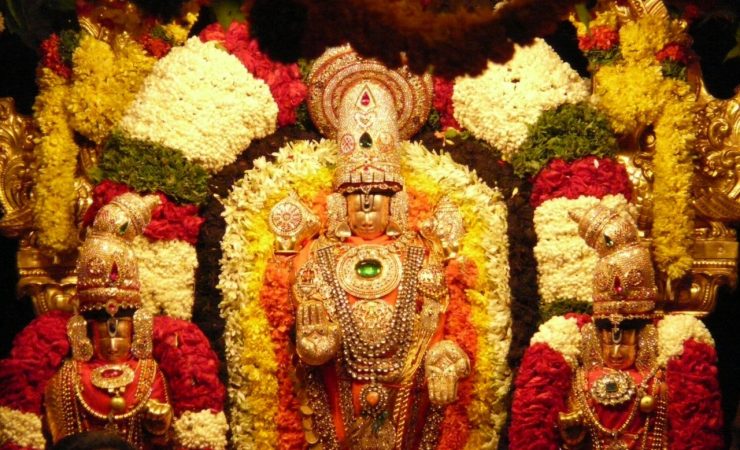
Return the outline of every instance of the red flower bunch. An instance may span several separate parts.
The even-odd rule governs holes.
[[[48,382],[61,366],[70,349],[66,333],[66,327],[70,314],[65,312],[57,311],[52,311],[35,319],[16,336],[9,358],[0,361],[0,405],[27,413],[41,414],[44,391]]]
[[[168,54],[172,47],[169,43],[164,40],[160,38],[154,37],[149,34],[145,34],[140,37],[140,42],[144,49],[151,55],[158,59],[160,59]]]
[[[454,91],[454,81],[437,76],[433,76],[433,89],[434,93],[433,100],[433,106],[439,114],[439,119],[442,130],[451,127],[459,130],[461,127],[454,117],[454,105],[452,100],[452,96]]]
[[[696,449],[714,450],[723,448],[721,405],[719,384],[717,379],[716,352],[713,346],[690,339],[684,343],[683,354],[669,361],[666,368],[666,382],[668,389],[668,447],[673,450]]]
[[[208,340],[198,327],[190,322],[165,316],[158,316],[154,318],[153,347],[153,355],[165,377],[170,388],[172,404],[177,418],[185,411],[200,411],[208,409],[214,412],[222,412],[225,399],[225,388],[218,377],[219,367],[218,357],[211,348]]]
[[[201,40],[205,42],[215,40],[221,42],[229,53],[237,57],[251,74],[267,83],[279,110],[277,122],[279,126],[294,124],[297,118],[296,113],[298,107],[305,99],[307,95],[307,87],[302,80],[300,71],[297,64],[283,64],[274,61],[260,51],[257,40],[250,38],[248,24],[233,21],[226,32],[219,23],[211,24],[202,31],[200,35]]]
[[[567,319],[573,318],[576,319],[577,325],[580,330],[584,325],[592,322],[592,318],[589,314],[577,313],[570,312],[572,313],[566,313],[564,317]]]
[[[530,202],[535,208],[547,200],[562,197],[574,199],[584,195],[600,198],[610,194],[622,194],[629,200],[631,193],[631,186],[625,168],[617,162],[609,158],[600,158],[590,156],[568,163],[561,159],[554,159],[535,177]]]
[[[292,449],[303,448],[304,442],[304,433],[300,413],[300,403],[293,388],[294,383],[291,375],[295,370],[291,348],[291,335],[295,321],[294,312],[289,293],[290,278],[292,259],[279,257],[269,262],[266,270],[263,286],[260,293],[260,301],[269,321],[271,330],[271,336],[277,362],[278,398],[278,412],[276,421],[279,438],[279,449]]]
[[[55,33],[41,43],[42,56],[41,60],[43,66],[48,68],[57,74],[67,79],[69,79],[72,75],[72,70],[63,60],[59,49],[60,43],[60,37]]]
[[[656,57],[659,62],[673,62],[686,65],[690,62],[692,58],[690,50],[684,45],[674,42],[672,42],[665,45],[661,50],[656,53]]]
[[[600,26],[595,26],[590,28],[587,34],[578,37],[579,47],[583,52],[592,51],[607,51],[612,49],[619,44],[619,34],[617,29],[602,25]]]
[[[558,450],[559,438],[556,428],[558,413],[567,410],[567,400],[571,385],[572,370],[561,354],[544,343],[536,343],[526,350],[515,383],[515,389],[512,407],[512,421],[509,431],[510,447],[519,450]]]
[[[477,268],[471,260],[464,261],[452,260],[448,265],[445,273],[446,281],[450,294],[450,300],[444,327],[444,339],[449,339],[457,343],[470,359],[472,373],[474,374],[477,351],[477,334],[475,328],[471,322],[471,306],[465,291],[473,285],[477,277]],[[458,400],[446,407],[441,428],[440,440],[437,448],[441,450],[450,450],[463,448],[469,437],[471,425],[467,414],[467,410],[472,401],[473,393],[473,376],[460,380],[458,387]]]
[[[205,219],[198,216],[198,207],[192,204],[178,205],[168,199],[166,195],[159,193],[160,203],[152,213],[152,218],[149,224],[145,229],[143,234],[153,240],[182,240],[194,245],[197,241],[200,228]],[[108,180],[104,180],[94,188],[92,205],[87,210],[83,219],[83,224],[90,225],[93,221],[99,209],[121,194],[133,191],[127,185]]]

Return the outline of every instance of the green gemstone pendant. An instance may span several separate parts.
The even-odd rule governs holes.
[[[371,259],[367,259],[359,262],[355,265],[355,270],[358,275],[363,278],[374,278],[378,276],[382,271],[382,265],[379,260]]]

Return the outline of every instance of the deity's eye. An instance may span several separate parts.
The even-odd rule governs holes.
[[[362,148],[368,148],[372,147],[373,143],[373,141],[369,133],[365,132],[360,136],[359,143]]]
[[[613,247],[614,243],[612,239],[606,234],[603,235],[605,243],[607,247]]]

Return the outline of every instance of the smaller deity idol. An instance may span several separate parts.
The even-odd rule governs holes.
[[[407,226],[407,200],[398,146],[400,139],[410,136],[428,112],[431,95],[428,77],[417,77],[402,69],[394,72],[373,61],[360,59],[347,47],[329,51],[315,63],[311,75],[311,112],[322,132],[338,139],[339,155],[334,177],[334,193],[327,198],[328,220],[320,236],[294,252],[292,294],[296,309],[296,353],[301,362],[298,375],[305,387],[305,420],[312,425],[306,442],[324,449],[352,448],[356,450],[435,449],[445,406],[456,400],[458,381],[470,374],[469,356],[446,334],[444,327],[449,298],[444,265],[454,256],[463,231],[461,215],[449,201],[440,202],[432,219],[422,228],[423,236]],[[318,230],[319,220],[293,196],[276,205],[271,214],[272,226],[278,237],[279,252],[285,253]]]
[[[606,449],[610,450],[699,448],[713,449],[722,447],[718,431],[720,424],[719,395],[714,364],[716,358],[709,333],[696,318],[678,315],[663,318],[656,310],[657,291],[650,252],[640,241],[635,222],[626,209],[610,209],[600,204],[584,213],[571,214],[579,223],[579,233],[599,256],[593,280],[593,317],[579,315],[553,318],[539,329],[526,353],[517,380],[512,412],[511,449]],[[687,417],[687,409],[702,412],[694,417]],[[695,360],[697,353],[702,354],[700,362]]]
[[[153,316],[141,309],[141,302],[137,260],[129,242],[142,231],[158,201],[156,196],[140,197],[134,194],[123,194],[99,211],[81,249],[78,261],[77,314],[71,317],[67,325],[67,333],[72,350],[72,358],[67,360],[46,387],[44,404],[47,427],[54,443],[69,435],[99,428],[114,431],[138,448],[149,448],[167,444],[173,414],[164,377],[152,355]]]

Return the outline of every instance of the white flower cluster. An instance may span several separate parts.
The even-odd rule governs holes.
[[[138,236],[134,239],[132,248],[138,258],[142,300],[144,307],[154,315],[163,314],[180,319],[191,320],[194,300],[195,271],[198,265],[196,251],[192,245],[184,241],[172,240],[149,241],[146,237]]]
[[[218,48],[215,42],[203,43],[196,37],[192,37],[184,46],[173,48],[169,54],[156,63],[152,72],[146,79],[143,87],[122,118],[120,126],[129,137],[158,143],[181,151],[187,159],[201,165],[207,170],[213,172],[232,162],[254,139],[266,136],[275,130],[278,108],[266,84],[249,73],[237,58]]]
[[[562,354],[567,363],[572,367],[578,366],[578,359],[580,355],[580,349],[582,338],[577,322],[575,318],[566,318],[563,316],[555,316],[540,326],[538,330],[531,339],[530,344],[542,343],[546,344],[556,351]]]
[[[181,446],[190,449],[203,449],[222,450],[226,448],[227,444],[227,437],[228,425],[224,412],[214,413],[209,410],[203,410],[196,412],[187,411],[174,421],[173,428],[176,442]]]
[[[683,346],[685,341],[691,339],[714,346],[714,340],[704,324],[696,318],[688,315],[677,314],[665,316],[658,324],[658,342],[659,352],[657,362],[663,367],[671,358],[680,356],[683,351]]]
[[[528,126],[536,122],[542,112],[565,103],[575,103],[587,99],[590,94],[590,85],[583,79],[542,39],[536,39],[532,45],[525,47],[515,46],[515,56],[505,64],[490,63],[485,71],[477,77],[460,77],[455,81],[453,97],[454,115],[459,124],[471,131],[473,135],[500,150],[504,159],[508,161],[527,137]]]
[[[547,303],[567,299],[582,301],[592,301],[592,278],[597,260],[596,252],[585,243],[578,233],[578,224],[569,217],[568,211],[587,210],[600,202],[597,197],[582,196],[577,199],[558,198],[547,200],[536,209],[534,215],[534,225],[538,240],[534,250],[538,265],[538,284],[542,302]],[[606,195],[603,200],[604,204],[609,207],[624,205],[628,202],[623,195]]]
[[[42,433],[42,426],[41,419],[38,415],[31,413],[26,413],[0,405],[0,445],[5,444],[15,444],[20,447],[38,449],[42,449],[46,447],[46,442]]]

